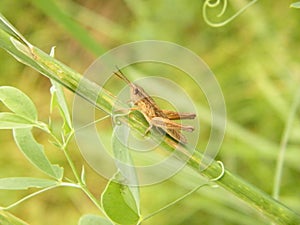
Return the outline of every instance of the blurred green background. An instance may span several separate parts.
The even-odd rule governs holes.
[[[289,119],[290,108],[299,88],[300,80],[300,50],[300,34],[299,30],[300,10],[288,8],[291,2],[283,1],[259,1],[227,25],[217,28],[210,27],[202,18],[202,1],[156,0],[148,1],[118,0],[51,1],[27,0],[22,1],[0,0],[0,11],[31,43],[48,53],[52,46],[56,46],[56,58],[81,73],[100,55],[106,51],[121,44],[139,40],[152,39],[170,41],[191,49],[203,59],[215,74],[223,91],[227,109],[227,127],[225,139],[217,158],[223,161],[226,168],[269,194],[272,193],[276,162],[286,121]],[[148,220],[143,224],[196,224],[267,224],[266,220],[256,212],[227,192],[221,189],[204,188],[177,205]],[[80,216],[85,213],[98,213],[97,210],[81,192],[67,188],[61,188],[40,195],[12,209],[11,212],[33,225],[42,224],[76,224]],[[49,116],[50,84],[48,79],[18,62],[3,50],[0,50],[0,85],[10,85],[20,89],[32,98],[38,109],[40,120],[47,121]],[[300,115],[298,110],[288,141],[281,187],[280,200],[294,210],[300,213],[300,181],[299,177],[300,165]],[[159,208],[191,189],[195,183],[187,181],[188,175],[180,174],[170,180],[158,185],[142,189],[142,214],[146,215]],[[18,150],[9,130],[0,130],[1,151],[0,156],[0,177],[19,176],[32,176],[43,177],[43,175],[32,167]],[[247,1],[231,0],[224,17],[216,18],[221,7],[209,10],[209,18],[214,21],[222,21],[232,15],[245,5]],[[47,136],[37,132],[38,141],[45,145],[49,156],[55,162],[66,165],[63,155],[49,143]],[[95,194],[99,196],[107,181],[100,177],[88,167],[88,183]],[[13,192],[0,192],[0,205],[8,205],[32,191]],[[73,142],[73,157],[79,168],[85,162]],[[66,90],[69,103],[72,104],[73,94]],[[203,127],[203,137],[208,136],[209,129]],[[178,83],[185,82],[176,76]],[[59,117],[54,113],[53,119]]]

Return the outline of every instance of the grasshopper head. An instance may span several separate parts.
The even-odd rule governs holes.
[[[145,95],[145,91],[140,87],[139,86],[132,83],[131,83],[130,87],[130,91],[131,99],[133,102],[134,103],[135,103],[147,97],[147,95]]]

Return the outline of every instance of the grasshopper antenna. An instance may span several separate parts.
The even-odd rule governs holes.
[[[113,73],[118,77],[123,80],[130,85],[131,85],[131,82],[130,81],[123,73],[119,68],[117,65],[116,68],[118,71]]]

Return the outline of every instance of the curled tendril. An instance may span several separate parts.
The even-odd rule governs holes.
[[[212,1],[210,0],[208,0],[204,3],[204,7],[206,3],[207,7],[212,8],[217,7],[221,2],[221,0],[218,0],[213,3],[211,3]],[[223,7],[221,11],[217,16],[217,17],[221,17],[225,12],[227,7],[227,0],[224,0],[223,3]]]
[[[213,27],[219,27],[223,26],[227,24],[233,20],[242,13],[248,8],[256,2],[258,1],[256,0],[251,1],[229,18],[224,21],[220,22],[211,22],[207,16],[207,9],[210,8],[214,8],[220,5],[221,4],[221,0],[211,1],[213,0],[207,0],[204,2],[203,9],[203,17],[205,22],[209,25]],[[228,0],[223,0],[223,5],[221,11],[221,12],[216,16],[219,17],[223,16],[227,8],[228,4]]]
[[[119,121],[119,117],[128,116],[130,112],[131,111],[127,111],[129,112],[123,113],[114,114],[112,117],[114,123],[119,126],[122,124],[120,120]]]

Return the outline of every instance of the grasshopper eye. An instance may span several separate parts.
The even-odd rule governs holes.
[[[138,94],[139,91],[138,88],[134,88],[134,91],[133,92],[135,95]]]

